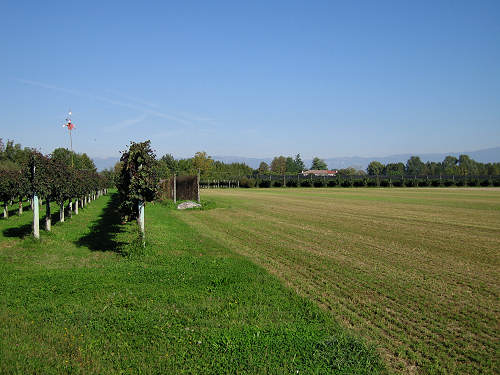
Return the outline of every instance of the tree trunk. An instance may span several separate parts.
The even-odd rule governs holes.
[[[64,222],[65,221],[64,208],[64,202],[61,202],[60,205],[60,222]]]
[[[33,235],[35,239],[39,239],[40,238],[39,229],[39,206],[38,199],[37,195],[34,195],[32,200],[33,204]]]
[[[4,219],[7,219],[8,217],[8,203],[6,202],[4,202],[3,215]]]
[[[138,206],[138,222],[141,234],[143,247],[144,245],[145,247],[145,239],[144,220],[144,203],[143,201],[139,201]]]
[[[23,211],[23,205],[22,198],[19,198],[19,209],[18,211],[19,215],[22,215]]]
[[[45,223],[45,227],[46,231],[51,231],[51,213],[50,200],[48,199],[46,199],[46,212]]]
[[[68,217],[71,218],[72,216],[73,208],[73,204],[72,197],[69,201],[68,208]]]
[[[79,200],[77,197],[75,200],[75,214],[78,215],[79,204]]]

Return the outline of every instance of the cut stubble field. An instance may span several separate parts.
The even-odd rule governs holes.
[[[216,202],[218,209],[185,213],[179,217],[205,235],[250,259],[281,279],[283,283],[328,311],[339,322],[376,345],[391,370],[398,373],[437,373],[474,374],[499,372],[499,322],[500,198],[500,189],[297,189],[204,190],[202,196]]]

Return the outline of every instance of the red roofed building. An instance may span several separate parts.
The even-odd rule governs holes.
[[[312,176],[310,175],[317,176],[334,176],[339,172],[336,170],[309,170],[305,171],[302,171],[302,175],[305,176]]]

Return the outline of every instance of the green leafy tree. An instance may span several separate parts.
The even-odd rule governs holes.
[[[458,174],[458,170],[457,166],[458,160],[456,157],[452,156],[446,156],[442,163],[442,170],[444,174],[449,175],[453,175]]]
[[[9,202],[15,198],[18,194],[18,189],[17,180],[19,172],[11,170],[0,170],[0,199],[3,203],[3,214],[4,218],[8,218],[8,208]]]
[[[381,163],[377,161],[373,161],[368,165],[367,170],[368,175],[373,176],[375,176],[382,175],[384,171],[384,165]]]
[[[159,159],[158,164],[158,174],[159,178],[167,179],[168,178],[178,172],[179,166],[178,168],[178,163],[175,159],[171,154],[166,154]]]
[[[304,163],[301,158],[300,154],[297,154],[295,157],[294,161],[295,167],[295,172],[298,173],[304,171],[305,169],[306,168]]]
[[[473,160],[467,155],[459,155],[458,162],[458,170],[461,175],[471,175],[478,174],[478,170],[477,163]]]
[[[277,156],[279,157],[274,157],[271,164],[271,171],[278,174],[284,174],[286,171],[287,164],[286,162],[286,158],[283,156]]]
[[[404,163],[400,162],[398,163],[390,163],[385,166],[383,174],[387,175],[396,176],[401,176],[405,174],[405,167]]]
[[[296,173],[296,167],[294,161],[295,160],[291,157],[287,157],[286,160],[286,172],[289,173]]]
[[[158,187],[158,178],[156,174],[156,157],[150,146],[150,140],[139,143],[131,142],[128,150],[124,151],[120,160],[122,163],[122,168],[118,182],[118,189],[121,203],[120,208],[125,219],[140,218],[140,209],[145,202],[150,202],[155,198]],[[141,228],[143,223],[140,222]]]
[[[259,174],[265,174],[269,173],[270,167],[269,169],[269,165],[266,162],[262,161],[259,166],[258,171]]]
[[[209,173],[213,166],[214,161],[213,160],[210,156],[208,156],[206,152],[197,152],[193,158],[192,163],[194,168],[196,172],[199,171],[201,176],[205,176]]]
[[[407,162],[406,167],[406,173],[410,174],[411,175],[423,175],[427,173],[425,164],[421,161],[420,157],[416,156],[412,156]]]
[[[312,162],[311,169],[312,170],[326,170],[327,168],[325,161],[317,157],[314,157]]]
[[[338,170],[338,174],[341,176],[353,176],[358,174],[358,172],[355,168],[351,167],[347,167],[349,168],[340,169]]]

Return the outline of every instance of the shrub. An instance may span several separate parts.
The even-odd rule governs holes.
[[[423,187],[431,186],[430,185],[430,181],[427,179],[423,179],[418,181],[418,186]]]
[[[281,181],[274,181],[272,185],[272,186],[277,187],[282,187],[282,185],[283,185]]]
[[[244,177],[240,179],[240,183],[239,186],[243,188],[251,188],[255,186],[255,180],[251,178]]]
[[[328,187],[333,187],[337,186],[338,182],[337,180],[329,180],[327,184]]]
[[[445,179],[447,180],[444,180],[443,184],[445,185],[443,186],[449,187],[455,185],[455,184],[454,180],[449,179]]]
[[[346,179],[342,181],[341,186],[344,187],[352,187],[353,185],[353,181],[350,179]]]
[[[286,181],[286,186],[289,187],[297,187],[298,185],[297,180],[289,179],[291,180]]]
[[[313,184],[315,188],[316,187],[325,187],[325,182],[322,180],[315,180]]]
[[[356,187],[362,187],[366,186],[367,182],[366,179],[356,179],[355,181],[354,179],[353,185]]]
[[[271,182],[268,180],[261,180],[259,183],[259,187],[264,188],[269,188],[271,186]]]
[[[485,179],[481,181],[480,184],[481,186],[486,187],[491,185],[491,180],[489,179]]]
[[[465,186],[465,179],[461,179],[457,181],[456,182],[456,186],[462,187],[460,186]]]
[[[303,180],[302,182],[301,180],[300,186],[303,187],[311,187],[312,185],[310,180]]]
[[[492,182],[493,186],[498,187],[500,186],[500,179],[494,179]]]
[[[380,181],[380,186],[385,187],[389,187],[391,186],[390,181],[391,180],[384,179]]]
[[[375,179],[368,179],[367,182],[367,186],[370,187],[376,187],[377,185],[377,180]]]
[[[395,187],[402,187],[404,185],[402,180],[396,180],[394,181],[393,181],[392,185]]]
[[[403,182],[405,182],[405,186],[408,187],[414,187],[419,185],[417,183],[416,180],[412,179],[408,179]]]
[[[468,184],[467,182],[468,186],[479,186],[479,180],[475,178],[471,179],[469,179]]]

